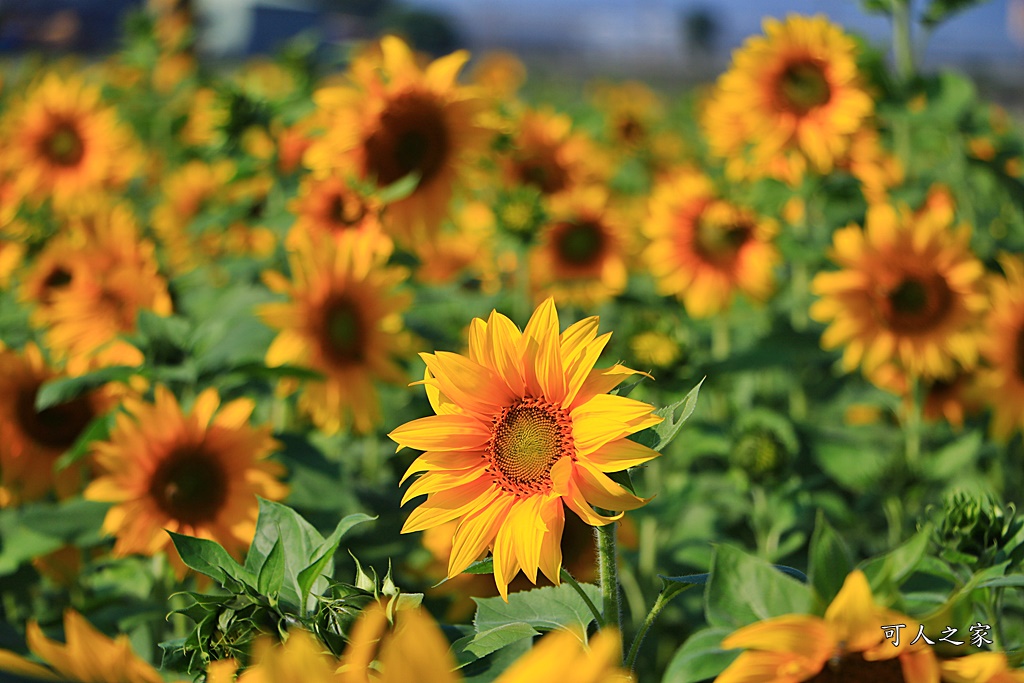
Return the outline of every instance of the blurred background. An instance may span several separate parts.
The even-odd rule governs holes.
[[[207,58],[229,60],[273,51],[287,40],[302,35],[328,50],[386,32],[399,32],[422,50],[439,55],[464,46],[478,53],[495,48],[515,52],[529,66],[541,64],[550,75],[586,78],[593,75],[679,80],[686,83],[709,80],[726,68],[730,52],[747,37],[759,32],[762,16],[782,17],[790,12],[827,14],[833,21],[877,44],[889,40],[886,18],[865,14],[856,0],[579,0],[190,0],[149,0],[190,4],[199,18],[200,52]],[[1009,98],[1024,85],[1024,0],[993,0],[965,11],[930,36],[918,35],[925,70],[951,65],[969,73],[983,89],[1008,89]],[[0,51],[9,55],[31,50],[101,54],[116,49],[121,17],[127,9],[143,5],[145,0],[0,0]]]

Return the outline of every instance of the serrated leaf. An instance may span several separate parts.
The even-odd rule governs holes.
[[[343,536],[351,529],[361,523],[377,519],[362,513],[356,513],[345,517],[340,520],[332,533],[316,551],[313,556],[313,561],[301,570],[298,574],[298,583],[301,599],[305,603],[315,583],[336,552]]]
[[[42,411],[55,406],[69,402],[86,393],[99,388],[110,382],[119,381],[126,381],[132,377],[142,373],[140,368],[128,366],[109,366],[75,377],[63,377],[50,380],[42,384],[36,396],[35,407],[37,411]]]
[[[669,664],[662,679],[662,683],[695,683],[716,677],[740,654],[740,650],[723,650],[720,642],[732,632],[731,628],[711,627],[694,633],[676,652]]]
[[[285,571],[284,543],[278,538],[259,571],[257,586],[258,590],[262,595],[270,597],[276,596],[280,590],[284,579]]]
[[[812,605],[812,595],[808,586],[783,573],[771,564],[731,546],[716,545],[706,592],[706,615],[708,623],[713,626],[737,628],[753,622],[793,613],[807,613]]]
[[[682,426],[693,413],[696,407],[700,388],[705,380],[706,376],[694,387],[690,390],[684,398],[677,402],[655,410],[654,414],[664,418],[662,422],[648,430],[644,430],[637,435],[636,441],[653,449],[660,452],[677,436]],[[657,441],[653,444],[644,441],[651,441],[651,436],[657,436]],[[653,435],[643,435],[649,431],[653,431]],[[679,416],[675,417],[678,409]]]
[[[564,583],[559,586],[534,589],[510,594],[508,604],[501,597],[485,598],[473,598],[477,605],[474,626],[478,634],[500,626],[515,623],[525,623],[542,632],[560,628],[570,629],[584,638],[589,625],[593,620],[593,615],[584,601],[569,584]],[[592,584],[580,584],[592,601],[601,602],[600,590]]]
[[[212,578],[222,585],[227,584],[229,578],[248,586],[255,588],[256,581],[250,572],[236,562],[225,549],[216,542],[206,539],[192,537],[168,531],[173,543],[185,565],[194,570]]]
[[[494,627],[478,633],[465,645],[464,650],[473,654],[477,658],[482,658],[500,649],[525,638],[532,638],[540,633],[527,622],[514,622]]]
[[[810,583],[824,604],[829,604],[838,593],[847,576],[854,566],[851,552],[843,540],[828,522],[823,512],[819,510],[810,543],[809,556],[809,567]]]

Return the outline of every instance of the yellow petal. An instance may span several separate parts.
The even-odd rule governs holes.
[[[461,415],[436,415],[417,419],[407,423],[393,430],[388,436],[398,444],[396,451],[404,447],[410,447],[419,450],[449,451],[470,450],[484,445],[490,437],[490,428],[478,419]]]

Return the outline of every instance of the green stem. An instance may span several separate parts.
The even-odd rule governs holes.
[[[723,360],[728,357],[730,350],[730,332],[729,319],[726,313],[723,312],[713,318],[712,325],[712,334],[711,355],[714,360]]]
[[[992,626],[992,650],[996,652],[1005,652],[1007,643],[1003,629],[1001,616],[1003,612],[1003,600],[1004,588],[1000,587],[988,589],[987,612],[987,617],[989,622]]]
[[[582,599],[590,610],[596,621],[599,625],[603,625],[603,618],[601,612],[584,590],[577,580],[563,567],[559,570],[561,579],[570,585]]]
[[[892,0],[892,44],[897,75],[904,85],[915,75],[915,69],[912,36],[911,0]]]
[[[635,667],[635,663],[641,647],[647,633],[659,615],[675,597],[695,585],[674,583],[667,587],[660,593],[637,633],[631,645],[624,665],[632,671]]]
[[[622,634],[620,591],[617,571],[616,526],[615,522],[595,528],[598,550],[598,558],[602,599],[603,628],[615,628]]]
[[[924,388],[919,376],[910,376],[910,394],[911,404],[909,408],[904,427],[905,447],[905,461],[908,469],[911,473],[915,470],[920,456],[921,444],[921,434]]]

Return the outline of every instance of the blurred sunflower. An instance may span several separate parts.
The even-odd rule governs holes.
[[[304,159],[318,177],[346,171],[351,163],[358,174],[382,189],[414,173],[418,178],[416,188],[406,197],[388,205],[385,220],[390,231],[408,243],[433,236],[447,213],[449,202],[463,174],[467,157],[484,152],[489,134],[475,122],[484,104],[471,89],[457,85],[456,77],[470,55],[462,50],[435,61],[421,71],[410,48],[397,37],[387,36],[380,41],[381,56],[367,56],[353,64],[350,74],[355,86],[320,90],[314,97],[328,122],[325,134],[312,143]]]
[[[718,198],[710,179],[698,171],[684,168],[656,185],[651,196],[649,213],[642,230],[651,241],[644,254],[661,294],[675,296],[684,303],[687,313],[696,318],[708,317],[728,308],[735,293],[739,291],[757,301],[767,300],[774,288],[774,269],[781,259],[772,239],[777,231],[776,224],[745,209]]]
[[[616,521],[623,512],[608,517],[595,512],[590,504],[609,510],[632,510],[645,503],[605,475],[640,464],[657,456],[656,452],[624,437],[660,422],[649,404],[605,393],[636,372],[619,364],[607,369],[593,368],[611,333],[597,337],[598,317],[590,317],[573,325],[560,335],[556,307],[550,298],[538,307],[521,333],[509,319],[493,310],[487,322],[475,318],[470,325],[469,358],[448,352],[421,355],[427,366],[423,383],[436,415],[418,419],[396,428],[388,435],[402,447],[426,451],[411,464],[402,481],[417,472],[424,472],[406,491],[402,503],[426,493],[428,499],[410,514],[402,532],[420,531],[460,518],[449,560],[448,577],[456,576],[490,547],[494,561],[494,578],[501,595],[507,599],[508,585],[520,569],[535,583],[538,569],[557,585],[562,559],[560,546],[566,506],[586,522],[597,527]]]
[[[981,350],[988,366],[980,372],[993,413],[990,429],[993,437],[1005,441],[1016,431],[1024,427],[1024,260],[1019,256],[1004,254],[998,258],[1006,278],[993,278],[991,293],[992,308],[987,317]]]
[[[529,110],[523,113],[515,129],[509,154],[504,161],[504,172],[507,182],[513,186],[532,185],[546,196],[556,195],[585,184],[599,183],[607,179],[609,170],[607,162],[586,135],[572,130],[573,121],[569,116],[546,109],[538,110]]]
[[[620,84],[601,84],[594,91],[594,101],[605,115],[608,138],[614,148],[628,153],[648,146],[651,141],[654,127],[663,114],[663,105],[658,95],[645,84],[638,81],[628,81]]]
[[[625,228],[616,212],[608,206],[607,192],[601,187],[585,188],[551,199],[547,224],[541,231],[539,244],[531,250],[530,261],[532,284],[538,299],[550,296],[558,303],[572,303],[591,306],[620,294],[626,287],[628,276],[625,248]]]
[[[813,681],[865,681],[913,683],[939,683],[939,665],[932,650],[923,642],[894,646],[882,627],[891,624],[906,624],[908,633],[914,633],[918,624],[905,616],[875,604],[867,579],[860,570],[854,570],[846,579],[842,587],[825,612],[824,618],[811,615],[793,614],[773,618],[745,626],[722,640],[722,649],[744,648],[744,652],[715,679],[715,683],[767,683]]]
[[[0,240],[0,288],[6,289],[9,286],[11,278],[14,273],[22,264],[25,253],[25,246],[19,242],[4,240]]]
[[[942,680],[948,683],[1024,683],[1024,670],[1018,669],[1011,669],[1005,654],[996,652],[982,652],[941,662]]]
[[[303,383],[298,406],[321,429],[329,433],[337,432],[351,419],[353,429],[364,434],[382,421],[373,380],[402,383],[407,377],[394,358],[404,354],[407,345],[401,315],[411,302],[411,296],[395,288],[408,278],[405,269],[385,266],[374,235],[355,235],[345,240],[317,240],[307,235],[298,241],[289,256],[291,281],[277,273],[266,273],[264,279],[273,290],[288,295],[291,301],[262,305],[258,313],[268,325],[280,331],[267,351],[266,362],[271,366],[290,364],[310,368],[325,375],[322,381],[309,380]],[[289,381],[281,384],[285,394],[300,389],[297,382]]]
[[[4,149],[3,168],[14,176],[20,188],[37,199],[50,198],[59,205],[74,197],[111,187],[118,187],[130,178],[139,164],[140,158],[128,129],[120,122],[114,109],[102,102],[98,87],[88,85],[79,77],[63,78],[51,72],[7,112],[3,121]]]
[[[836,161],[845,155],[854,135],[873,111],[873,100],[866,91],[858,72],[856,42],[823,16],[805,17],[791,14],[784,23],[769,17],[763,21],[765,36],[750,37],[733,55],[733,67],[720,77],[702,115],[701,122],[712,153],[727,160],[727,171],[734,177],[771,175],[795,184],[807,165],[816,173],[829,173]]]
[[[926,421],[945,421],[957,430],[962,428],[966,416],[979,413],[986,404],[985,389],[979,380],[979,369],[965,370],[957,366],[951,375],[930,380],[925,383],[922,415]],[[874,384],[903,398],[903,410],[908,411],[913,410],[913,399],[911,382],[906,373],[895,363],[886,363],[867,377]]]
[[[66,360],[70,374],[78,374],[95,365],[139,365],[143,359],[141,352],[118,335],[134,331],[138,312],[145,308],[161,315],[170,315],[172,307],[166,281],[158,271],[153,244],[139,237],[134,216],[126,206],[117,204],[71,222],[68,229],[78,234],[73,241],[81,246],[77,253],[78,267],[58,268],[44,281],[46,298],[33,316],[34,325],[45,330],[46,343],[57,359]]]
[[[969,249],[970,231],[966,225],[954,230],[942,215],[927,211],[914,215],[904,208],[883,205],[868,208],[865,230],[855,224],[836,231],[830,256],[843,270],[816,274],[810,289],[821,298],[812,305],[809,313],[814,320],[829,324],[820,341],[826,350],[844,345],[843,364],[848,372],[859,364],[868,377],[886,362],[896,362],[901,370],[916,378],[937,379],[952,376],[956,361],[963,369],[971,369],[977,362],[981,317],[989,306],[984,291],[984,268]]]
[[[107,402],[98,394],[84,395],[65,403],[41,410],[36,409],[36,398],[43,383],[61,375],[47,365],[38,347],[29,343],[21,353],[10,349],[0,350],[0,507],[38,499],[55,487],[58,497],[65,497],[75,492],[80,478],[80,470],[74,466],[55,473],[54,466],[58,458],[74,444],[90,422],[104,412]]]
[[[497,262],[494,214],[486,203],[478,201],[465,203],[453,213],[452,219],[438,234],[432,242],[421,242],[416,245],[415,252],[420,263],[413,274],[418,282],[435,285],[457,282],[460,278],[473,279],[479,282],[481,290],[491,293],[498,291],[501,286],[501,273]]]
[[[46,637],[35,620],[29,622],[26,631],[26,639],[30,651],[49,666],[40,665],[7,650],[0,650],[0,670],[34,679],[62,681],[66,683],[164,683],[164,678],[150,665],[134,653],[127,635],[120,635],[111,640],[93,627],[76,611],[69,609],[64,612],[65,644],[60,644]]]
[[[221,407],[217,391],[209,388],[197,396],[190,413],[185,414],[173,394],[163,386],[156,386],[153,404],[132,396],[123,400],[124,413],[119,414],[108,439],[93,444],[94,461],[102,473],[86,488],[86,499],[115,503],[105,517],[103,530],[116,537],[114,555],[123,556],[135,553],[149,555],[171,549],[172,542],[165,530],[216,541],[239,559],[252,541],[258,512],[257,495],[270,500],[282,500],[288,489],[279,480],[284,468],[266,458],[278,447],[268,427],[251,427],[248,422],[255,404],[250,399],[237,399]],[[167,553],[180,578],[187,570],[175,551]]]
[[[296,219],[286,241],[287,246],[294,248],[302,239],[302,233],[325,234],[339,238],[348,232],[367,233],[376,236],[381,250],[389,255],[392,248],[391,241],[382,231],[380,220],[380,203],[374,197],[365,197],[339,176],[328,176],[321,178],[306,177],[301,181],[297,197],[290,203],[290,208]]]

